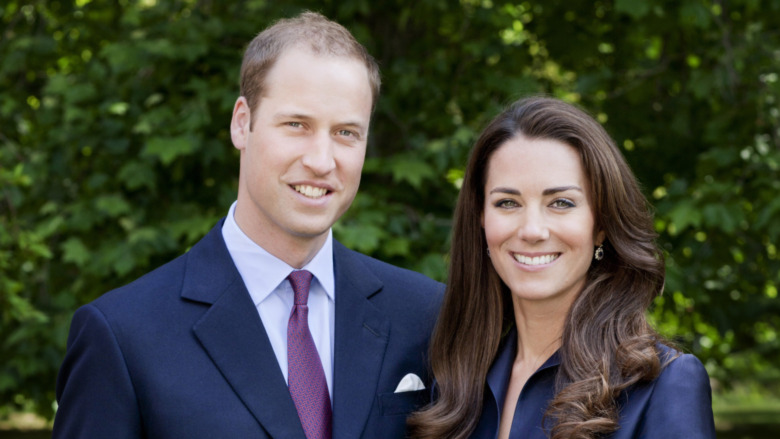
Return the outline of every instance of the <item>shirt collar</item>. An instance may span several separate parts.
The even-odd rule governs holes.
[[[234,218],[236,203],[235,201],[230,208],[222,229],[223,237],[230,254],[256,306],[270,295],[287,277],[294,269],[285,262],[271,254],[251,240],[240,228]],[[328,230],[327,240],[312,260],[302,268],[310,271],[331,300],[335,301],[335,280],[333,268],[333,253],[332,230]]]

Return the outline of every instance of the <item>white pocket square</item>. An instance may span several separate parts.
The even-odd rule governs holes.
[[[425,389],[425,386],[420,378],[416,374],[410,373],[405,375],[399,383],[394,393],[398,393],[405,392],[421,390]]]

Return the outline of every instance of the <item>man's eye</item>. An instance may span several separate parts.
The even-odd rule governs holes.
[[[302,127],[302,124],[299,122],[287,122],[286,124],[291,127],[297,128]]]
[[[338,131],[338,134],[342,136],[352,137],[356,137],[356,133],[352,131],[344,129]]]

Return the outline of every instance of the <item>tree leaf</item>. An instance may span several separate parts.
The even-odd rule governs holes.
[[[74,237],[70,237],[61,245],[61,249],[63,252],[63,260],[66,262],[71,262],[81,267],[87,263],[90,257],[90,252],[80,238]]]
[[[165,137],[153,137],[148,140],[142,152],[142,157],[154,157],[159,159],[163,165],[170,165],[177,157],[189,155],[196,150],[198,145],[192,136],[182,135],[183,136]]]

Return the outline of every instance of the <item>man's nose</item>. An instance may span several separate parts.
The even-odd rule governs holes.
[[[336,166],[334,154],[334,141],[328,133],[318,134],[312,137],[309,145],[307,145],[307,149],[303,156],[302,161],[303,165],[310,170],[316,175],[320,176],[325,175],[333,171]]]

